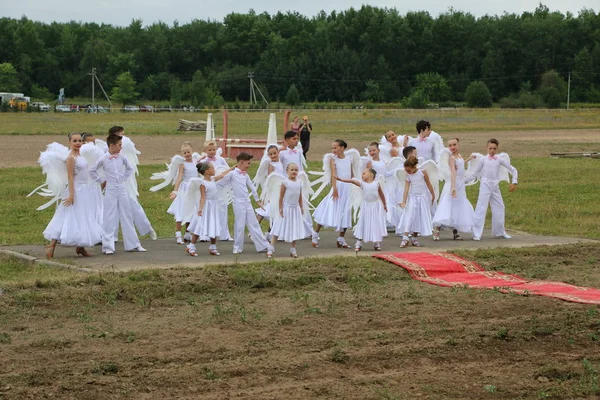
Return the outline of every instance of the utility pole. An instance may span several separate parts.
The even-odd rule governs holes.
[[[257,104],[256,93],[256,91],[258,91],[262,99],[266,104],[268,106],[269,104],[262,92],[256,83],[253,78],[254,77],[254,73],[252,72],[248,72],[248,77],[250,81],[250,103],[253,104]]]
[[[92,67],[91,73],[87,74],[90,75],[91,75],[92,91],[92,102],[91,104],[93,108],[95,101],[95,88],[96,72],[96,68]]]
[[[571,78],[571,72],[569,72],[568,77],[568,85],[567,102],[567,109],[569,109],[570,103],[570,96]]]

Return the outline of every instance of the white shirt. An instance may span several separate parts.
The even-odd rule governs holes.
[[[283,170],[286,171],[287,167],[290,163],[297,163],[299,172],[303,170],[302,155],[303,156],[301,149],[297,147],[293,149],[289,148],[280,151],[279,155],[281,164],[282,162]]]
[[[415,137],[417,138],[412,138],[408,141],[407,146],[412,146],[416,148],[417,152],[417,157],[421,157],[426,161],[431,160],[436,161],[437,157],[436,157],[434,145],[432,140],[428,137],[423,140],[420,136]]]
[[[110,153],[106,153],[103,157],[99,159],[95,166],[90,169],[90,177],[97,182],[102,183],[106,181],[108,185],[119,185],[124,183],[130,177],[133,172],[133,168],[128,161],[126,157],[119,153],[115,155],[111,155]],[[98,174],[99,167],[103,169],[105,174],[105,178]]]
[[[200,160],[200,162],[209,162],[216,168],[219,166],[229,167],[228,163],[227,162],[223,157],[216,155],[214,156],[216,157],[208,157],[208,156]]]
[[[219,185],[223,186],[226,185],[230,185],[232,189],[234,200],[248,200],[248,189],[251,191],[252,195],[257,203],[259,199],[256,189],[251,180],[249,176],[246,172],[242,171],[238,168],[235,168],[219,181]]]
[[[498,182],[499,180],[499,171],[501,165],[508,169],[510,174],[512,177],[512,183],[517,184],[518,175],[518,171],[511,165],[505,160],[496,156],[487,155],[482,158],[477,165],[475,170],[474,175],[479,177],[483,180]]]

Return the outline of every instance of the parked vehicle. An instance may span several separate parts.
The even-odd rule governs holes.
[[[46,112],[50,110],[50,106],[42,102],[33,102],[32,104],[31,102],[31,107],[37,108],[40,110],[38,111]]]
[[[55,108],[55,112],[67,112],[67,113],[71,112],[71,107],[68,105],[57,105]]]
[[[154,112],[154,108],[152,106],[148,105],[140,105],[139,107],[139,111],[142,112]]]
[[[127,105],[123,108],[123,112],[136,112],[140,111],[140,108],[134,105]]]

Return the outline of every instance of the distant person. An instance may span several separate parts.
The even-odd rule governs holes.
[[[300,132],[301,125],[299,121],[299,117],[297,116],[295,116],[292,123],[290,124],[289,129],[290,130],[295,132],[299,134]]]
[[[303,123],[300,129],[300,143],[302,147],[304,158],[307,158],[307,154],[309,150],[310,144],[310,136],[312,132],[312,125],[309,121],[307,116],[303,116]]]

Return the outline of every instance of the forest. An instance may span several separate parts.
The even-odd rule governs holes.
[[[185,24],[160,22],[147,25],[141,20],[133,20],[127,27],[74,21],[67,23],[43,23],[26,19],[0,18],[0,92],[20,91],[34,98],[55,100],[60,88],[64,88],[67,97],[90,97],[91,87],[89,72],[94,67],[103,86],[115,102],[126,104],[140,99],[177,105],[214,106],[227,102],[248,101],[249,85],[248,73],[253,72],[255,81],[268,100],[297,104],[305,102],[402,102],[405,106],[418,107],[428,103],[449,104],[462,101],[474,106],[490,106],[492,102],[507,106],[558,106],[566,101],[567,81],[571,80],[570,100],[581,102],[600,102],[600,13],[585,8],[575,15],[553,11],[541,4],[531,12],[478,17],[452,9],[435,17],[424,11],[400,14],[397,10],[370,6],[308,17],[297,13],[258,14],[252,11],[246,14],[231,13],[221,21],[195,19]]]

